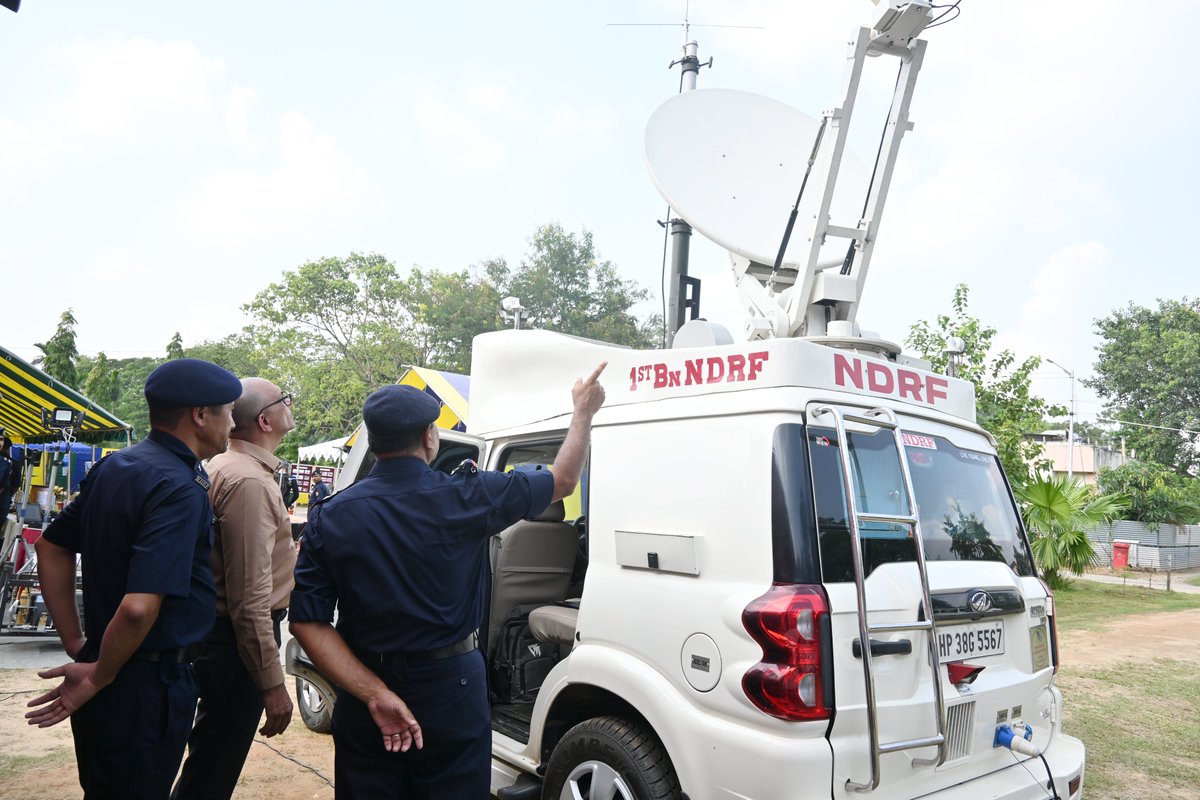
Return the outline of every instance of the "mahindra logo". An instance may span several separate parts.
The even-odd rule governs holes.
[[[994,605],[992,597],[985,591],[977,591],[970,595],[968,602],[972,610],[978,613],[985,613],[993,609]]]

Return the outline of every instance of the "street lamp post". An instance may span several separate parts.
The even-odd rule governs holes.
[[[1065,372],[1070,379],[1070,402],[1068,432],[1068,479],[1073,481],[1073,453],[1074,449],[1073,428],[1073,423],[1076,412],[1075,376],[1073,371],[1066,368],[1051,359],[1047,358],[1047,362],[1054,365]]]

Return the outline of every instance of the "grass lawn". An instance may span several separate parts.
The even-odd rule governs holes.
[[[1115,616],[1181,610],[1200,607],[1200,595],[1190,595],[1140,587],[1098,583],[1076,578],[1069,588],[1054,591],[1056,620],[1059,630],[1079,629],[1084,630],[1101,630],[1106,621]]]
[[[1188,579],[1187,583],[1194,585],[1200,586],[1200,575],[1192,578]]]
[[[1200,700],[1200,665],[1188,661],[1149,658],[1098,668],[1074,668],[1065,665],[1057,678],[1065,698],[1067,732],[1082,739],[1089,749],[1085,797],[1102,799],[1126,797],[1130,787],[1138,787],[1138,796],[1145,799],[1191,797],[1200,782]],[[1077,581],[1068,589],[1055,592],[1058,630],[1101,630],[1112,617],[1200,607],[1200,597],[1147,589]]]
[[[1125,662],[1101,669],[1065,669],[1058,675],[1067,708],[1066,731],[1084,741],[1088,748],[1085,796],[1091,798],[1124,798],[1130,786],[1138,786],[1141,798],[1178,797],[1200,785],[1200,761],[1195,757],[1200,750],[1200,666],[1185,661],[1158,659],[1151,661]]]

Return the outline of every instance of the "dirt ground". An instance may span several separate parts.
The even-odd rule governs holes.
[[[24,705],[40,691],[42,682],[33,670],[0,670],[0,753],[7,757],[26,757],[42,761],[34,779],[19,761],[9,769],[0,769],[0,798],[16,800],[23,798],[70,798],[79,796],[69,726],[64,724],[43,730],[28,727],[23,719]],[[332,800],[333,752],[331,737],[310,733],[296,715],[286,733],[269,740],[257,738],[252,748],[236,796],[240,800]],[[1180,659],[1200,664],[1200,609],[1176,612],[1172,625],[1163,625],[1163,614],[1124,617],[1113,623],[1104,632],[1080,631],[1064,633],[1059,647],[1064,657],[1063,674],[1133,659],[1152,657]]]
[[[20,757],[45,760],[34,777],[18,762],[12,770],[0,769],[0,798],[7,800],[53,800],[80,796],[69,722],[41,730],[27,726],[23,717],[25,704],[43,690],[39,686],[44,683],[33,670],[0,670],[0,752],[5,758]],[[235,797],[241,800],[333,800],[333,746],[330,736],[311,733],[303,726],[297,711],[288,730],[272,739],[257,737],[252,747]]]

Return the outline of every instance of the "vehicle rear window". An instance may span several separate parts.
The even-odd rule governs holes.
[[[927,561],[1004,561],[1019,575],[1035,575],[1029,550],[1020,529],[1017,513],[995,455],[961,448],[942,437],[906,433],[904,449],[915,493]],[[839,443],[834,429],[809,426],[808,440],[823,576],[826,582],[854,581]],[[888,429],[870,432],[849,431],[850,459],[859,514],[905,515],[910,513],[894,436]],[[869,575],[879,564],[914,560],[915,550],[908,524],[863,521],[859,528],[865,574]]]

